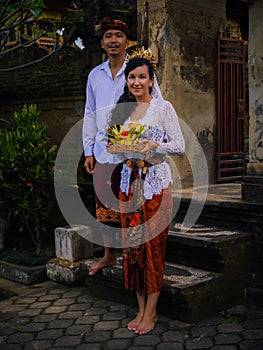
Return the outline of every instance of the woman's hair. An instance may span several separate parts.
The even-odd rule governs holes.
[[[125,84],[124,93],[120,97],[116,105],[111,114],[111,117],[109,123],[110,126],[123,124],[125,120],[129,117],[134,110],[137,104],[136,100],[133,94],[130,93],[128,89],[127,84]],[[150,79],[152,79],[154,75],[153,67],[149,60],[142,58],[137,58],[137,57],[130,60],[127,64],[124,72],[126,81],[127,80],[129,73],[138,67],[146,65],[148,67]],[[151,93],[153,87],[149,87],[149,92]]]

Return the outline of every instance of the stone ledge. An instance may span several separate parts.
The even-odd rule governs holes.
[[[0,260],[0,276],[9,280],[21,283],[25,285],[29,285],[45,281],[47,280],[46,267],[45,265],[31,267],[20,265],[18,265],[7,262]]]

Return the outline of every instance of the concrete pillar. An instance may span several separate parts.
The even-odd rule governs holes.
[[[250,7],[249,16],[249,42],[248,50],[249,58],[248,62],[249,96],[249,163],[247,167],[247,175],[244,180],[242,191],[243,199],[246,200],[258,202],[263,202],[263,59],[262,61],[263,53],[263,28],[262,24],[263,12],[263,0],[254,0]]]

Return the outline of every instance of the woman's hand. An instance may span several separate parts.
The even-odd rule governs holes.
[[[144,144],[145,147],[140,151],[140,153],[144,153],[143,154],[151,151],[155,151],[156,149],[159,145],[159,143],[157,142],[151,141],[147,139],[144,139],[139,142],[142,144]]]

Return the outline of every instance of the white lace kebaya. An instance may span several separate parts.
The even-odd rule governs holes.
[[[182,155],[185,150],[185,144],[176,112],[171,103],[163,100],[153,98],[150,103],[150,105],[146,112],[145,116],[139,120],[140,123],[148,126],[148,130],[142,137],[159,143],[159,145],[155,151],[151,155],[160,153],[160,156],[168,154],[177,155]],[[152,199],[154,194],[160,194],[163,189],[167,188],[172,181],[171,168],[165,160],[158,164],[148,167],[144,182],[144,197],[148,200]],[[123,192],[128,193],[130,182],[130,176],[132,169],[124,163],[121,175],[121,180],[120,187]],[[136,153],[126,153],[122,154],[122,159],[131,159],[135,161],[143,157]],[[124,123],[128,124],[133,121],[129,119]],[[139,169],[139,173],[141,177],[142,169]]]

